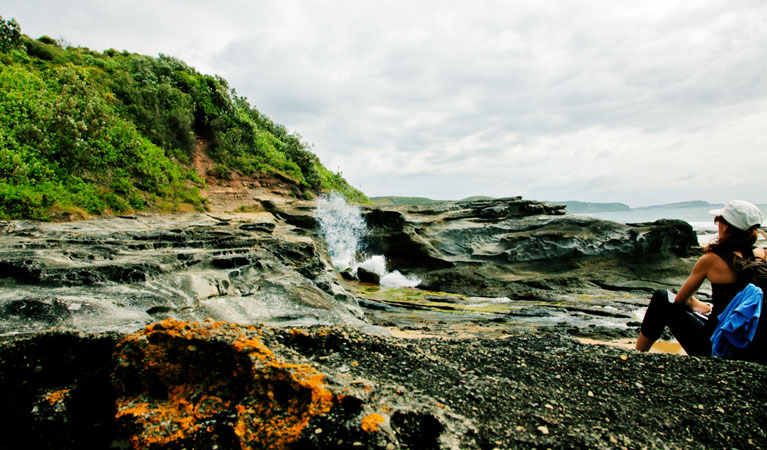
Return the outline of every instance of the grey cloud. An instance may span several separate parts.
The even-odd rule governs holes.
[[[354,184],[370,194],[428,195],[438,198],[458,198],[476,194],[588,199],[648,203],[645,199],[669,193],[722,201],[721,192],[757,193],[760,182],[743,176],[733,186],[711,179],[707,184],[684,182],[685,175],[706,173],[708,161],[725,152],[730,158],[719,165],[722,170],[738,167],[733,161],[748,156],[753,170],[767,171],[764,127],[758,125],[767,107],[767,84],[763,83],[767,62],[767,4],[760,0],[715,0],[696,2],[650,0],[643,2],[590,1],[514,2],[393,1],[376,4],[343,1],[247,2],[67,2],[9,0],[5,17],[23,10],[22,27],[67,36],[76,44],[121,48],[153,54],[170,52],[202,70],[223,75],[235,89],[273,119],[302,134],[332,171],[340,170]],[[624,182],[628,172],[640,178],[636,183]]]

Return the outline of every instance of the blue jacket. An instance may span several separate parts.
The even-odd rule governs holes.
[[[713,334],[710,339],[712,343],[712,355],[727,358],[731,357],[735,347],[744,348],[752,341],[756,331],[762,308],[763,291],[752,283],[737,294],[722,313],[718,316],[719,322]]]

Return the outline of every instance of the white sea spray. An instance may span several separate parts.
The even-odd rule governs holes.
[[[387,261],[383,255],[372,255],[361,261],[357,259],[360,252],[360,244],[367,231],[367,226],[358,207],[346,203],[340,196],[330,195],[319,199],[317,203],[316,216],[320,224],[321,233],[325,239],[333,266],[339,271],[350,270],[355,274],[360,267],[376,274],[380,277],[380,285],[387,287],[414,287],[421,283],[420,279],[414,276],[405,276],[398,271],[388,272],[386,268]]]
[[[361,238],[367,230],[365,222],[358,208],[352,205],[348,205],[341,196],[332,195],[318,199],[317,203],[316,216],[320,224],[321,232],[327,244],[331,262],[337,270],[356,269],[357,264],[356,257]]]

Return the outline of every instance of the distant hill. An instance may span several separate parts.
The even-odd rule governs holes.
[[[697,200],[699,201],[692,201],[678,202],[666,204],[648,206],[633,208],[637,210],[660,209],[672,209],[687,208],[710,207],[712,208],[724,206],[720,204],[713,204],[703,201]]]
[[[370,200],[375,204],[380,206],[413,205],[419,205],[437,203],[441,202],[441,200],[435,200],[423,197],[410,197],[388,196],[383,196],[379,197],[370,197]]]
[[[570,214],[586,214],[608,212],[619,212],[637,210],[662,209],[699,208],[703,207],[716,208],[724,205],[716,204],[698,200],[694,201],[677,202],[666,204],[639,207],[633,208],[626,204],[617,202],[588,202],[572,200],[565,201],[543,201],[546,203],[553,204],[566,205],[566,211]],[[382,206],[401,205],[423,205],[454,200],[436,200],[424,197],[381,196],[369,198],[374,204]],[[483,196],[470,196],[457,201],[468,201],[493,199],[495,197]]]
[[[627,211],[631,210],[631,206],[621,203],[605,203],[589,202],[575,201],[569,200],[571,201],[548,201],[545,203],[558,204],[563,204],[567,207],[566,211],[571,214],[586,213]]]
[[[422,205],[445,202],[448,201],[455,201],[457,200],[437,200],[424,197],[385,196],[378,197],[370,197],[370,200],[375,204],[381,206],[406,205]],[[483,196],[470,196],[456,201],[466,202],[466,201],[487,200],[493,199],[495,197]]]
[[[484,200],[490,200],[494,199],[494,197],[486,196],[469,196],[471,197],[467,197],[460,200],[459,201],[465,202],[469,201]]]
[[[0,19],[0,219],[47,219],[74,214],[122,214],[141,210],[160,211],[204,210],[207,201],[199,194],[204,182],[192,168],[199,143],[204,143],[206,156],[214,163],[208,174],[223,183],[235,174],[254,180],[277,177],[293,186],[293,196],[308,197],[331,190],[354,202],[368,202],[367,198],[343,179],[341,174],[328,171],[299,135],[274,122],[235,93],[221,77],[202,74],[172,56],[151,57],[112,49],[99,53],[82,47],[67,46],[45,35],[35,40],[23,35],[17,21]]]

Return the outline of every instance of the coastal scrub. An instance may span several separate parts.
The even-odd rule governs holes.
[[[199,191],[205,182],[191,168],[197,141],[207,142],[206,153],[216,163],[214,175],[226,179],[232,171],[252,178],[278,176],[293,183],[298,196],[311,197],[316,193],[332,190],[352,201],[367,202],[366,196],[349,185],[340,174],[329,172],[299,135],[274,122],[248,103],[222,77],[201,74],[178,59],[165,55],[153,57],[111,49],[101,52],[62,44],[46,36],[34,39],[22,34],[20,26],[14,21],[0,20],[0,219],[30,218],[48,220],[71,214],[74,207],[86,214],[128,213],[141,210],[170,211],[202,210],[207,206]]]

